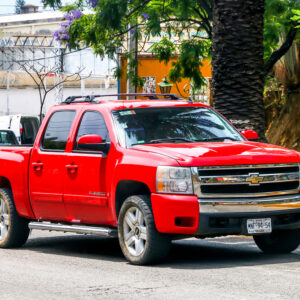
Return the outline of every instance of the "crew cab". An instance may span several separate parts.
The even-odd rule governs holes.
[[[118,237],[122,251],[127,260],[134,264],[145,264],[154,262],[168,255],[172,239],[195,237],[202,238],[229,235],[252,235],[258,247],[265,253],[287,253],[296,249],[300,241],[300,173],[299,169],[300,153],[280,147],[249,140],[259,138],[255,132],[248,130],[240,132],[214,109],[206,105],[189,103],[175,95],[136,94],[134,100],[112,100],[102,100],[102,96],[69,97],[62,103],[51,108],[42,123],[33,146],[0,146],[0,248],[21,247],[27,240],[30,229],[70,232]]]

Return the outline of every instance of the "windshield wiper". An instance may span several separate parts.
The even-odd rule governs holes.
[[[202,139],[193,140],[181,137],[177,137],[175,138],[170,138],[154,139],[144,143],[135,143],[130,146],[132,146],[144,144],[153,144],[158,143],[173,142],[180,141],[190,143],[204,142],[217,141],[222,141],[228,139],[233,141],[237,141],[237,140],[231,137],[218,137]]]
[[[172,142],[181,141],[191,143],[195,142],[194,140],[186,139],[188,138],[178,137],[174,137],[176,138],[171,138],[155,139],[151,140],[148,142],[145,143],[148,144],[157,143]]]
[[[199,140],[197,140],[197,142],[201,142],[214,141],[223,141],[227,139],[234,141],[238,141],[234,138],[230,137],[214,137],[212,138],[207,138]]]

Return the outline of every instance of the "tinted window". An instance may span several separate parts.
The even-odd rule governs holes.
[[[42,148],[52,150],[65,150],[71,126],[76,113],[75,111],[58,111],[53,114],[50,119],[46,128],[42,142]]]
[[[109,141],[109,137],[108,132],[105,121],[103,117],[100,113],[93,111],[87,111],[89,112],[85,112],[82,118],[78,131],[76,141],[76,143],[81,136],[93,134],[101,136],[103,140],[103,142],[107,142]],[[77,145],[77,143],[75,147],[76,149]]]

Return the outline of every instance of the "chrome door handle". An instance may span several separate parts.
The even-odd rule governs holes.
[[[73,164],[68,164],[70,165],[66,165],[66,167],[67,171],[71,173],[75,173],[77,171],[78,167],[77,165]]]
[[[34,170],[39,171],[43,168],[43,163],[39,162],[33,162],[32,165],[34,169]]]

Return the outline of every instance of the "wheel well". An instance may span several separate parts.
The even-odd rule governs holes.
[[[11,185],[8,179],[4,177],[0,177],[0,188],[10,188],[11,190]]]
[[[144,183],[137,181],[128,180],[124,180],[119,182],[116,189],[115,202],[116,215],[118,216],[122,205],[125,200],[130,196],[135,195],[142,195],[140,194],[146,195],[150,195],[151,193],[149,187]]]

